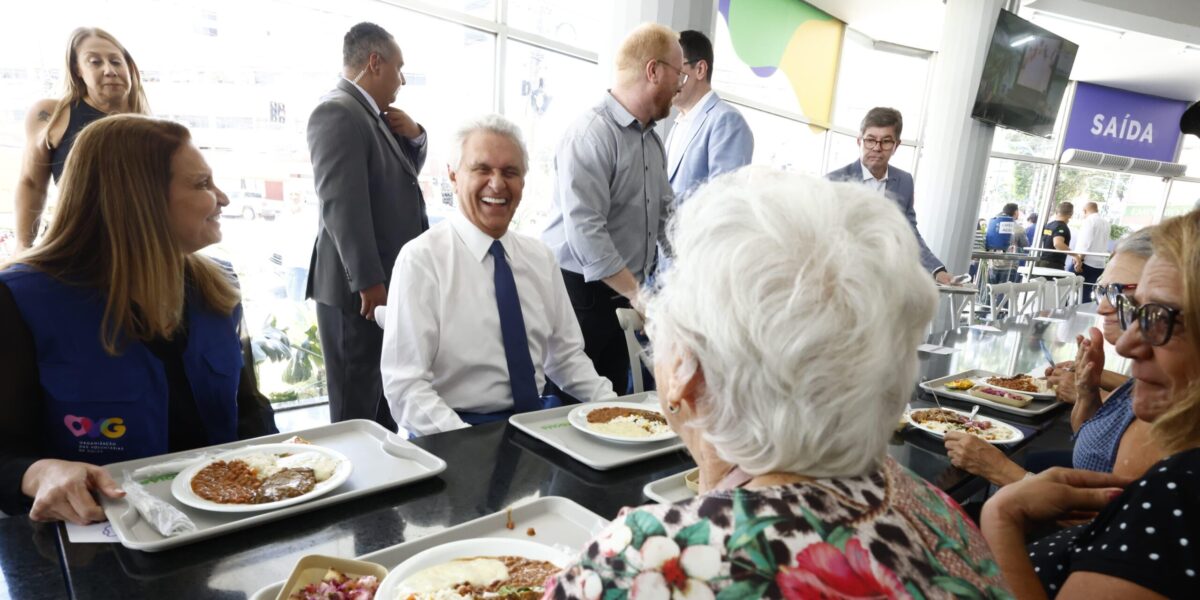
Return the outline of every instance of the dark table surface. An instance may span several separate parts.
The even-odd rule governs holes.
[[[447,461],[447,469],[436,478],[158,554],[133,551],[116,544],[75,544],[68,541],[62,525],[34,524],[22,516],[0,520],[0,572],[8,595],[14,598],[247,598],[264,586],[287,577],[298,558],[315,553],[352,557],[388,547],[491,513],[530,497],[564,496],[609,519],[623,506],[646,503],[641,488],[647,483],[694,466],[683,451],[607,472],[595,471],[502,422],[416,439],[415,443]],[[1058,361],[1073,358],[1074,336],[1094,323],[1094,306],[1085,306],[1057,315],[1065,320],[1010,322],[995,325],[1003,331],[993,333],[964,329],[931,336],[930,343],[961,349],[952,355],[921,354],[921,377],[926,380],[975,367],[1009,373],[1033,371],[1046,365],[1037,341],[1044,339]],[[961,500],[986,487],[985,483],[950,466],[939,440],[912,430],[893,436],[887,450],[893,458]],[[1007,451],[1063,446],[1063,410],[1035,420],[986,410],[980,411],[1034,430],[1034,435]],[[915,392],[912,405],[925,406],[930,400]]]

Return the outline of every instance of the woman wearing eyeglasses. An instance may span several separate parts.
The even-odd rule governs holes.
[[[1135,477],[1142,475],[1148,467],[1163,457],[1148,437],[1149,423],[1135,419],[1132,407],[1132,379],[1105,369],[1104,341],[1115,345],[1122,333],[1116,307],[1118,294],[1127,291],[1131,293],[1153,251],[1151,240],[1152,228],[1145,228],[1128,237],[1117,247],[1096,288],[1099,305],[1097,311],[1103,319],[1103,331],[1091,327],[1087,337],[1081,336],[1077,361],[1057,366],[1059,391],[1070,387],[1073,399],[1071,426],[1076,435],[1072,463],[1075,468]],[[1023,467],[1010,459],[995,446],[969,434],[951,432],[946,435],[945,446],[952,465],[984,478],[999,486],[1007,485],[1030,475]]]
[[[1118,317],[1125,330],[1117,344],[1117,351],[1132,360],[1134,415],[1152,424],[1148,435],[1167,455],[1136,481],[1116,475],[1058,468],[1006,487],[984,505],[982,528],[1007,581],[1019,598],[1039,598],[1057,594],[1059,598],[1194,598],[1200,582],[1200,409],[1200,253],[1200,210],[1162,223],[1152,234],[1154,255],[1146,265],[1135,291],[1117,297]],[[1053,543],[1045,539],[1026,549],[1025,533],[1039,524],[1098,511],[1095,520]]]

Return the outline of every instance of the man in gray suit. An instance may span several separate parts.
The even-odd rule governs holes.
[[[862,153],[862,158],[844,167],[828,173],[825,178],[835,181],[843,181],[860,183],[882,193],[896,203],[907,218],[918,241],[921,262],[939,284],[949,284],[953,278],[944,265],[930,250],[918,230],[913,200],[914,188],[913,177],[908,173],[895,167],[889,167],[889,162],[899,144],[903,123],[901,113],[893,108],[875,107],[863,118],[857,143]]]
[[[382,391],[380,360],[383,332],[373,321],[375,308],[386,303],[387,287],[400,247],[428,228],[425,207],[417,178],[426,156],[427,138],[424,130],[400,109],[390,106],[404,82],[402,52],[393,37],[377,24],[359,22],[345,35],[343,49],[343,77],[334,89],[323,97],[308,120],[307,136],[320,208],[320,224],[312,256],[306,296],[316,301],[318,327],[326,369],[332,422],[365,417],[395,429]]]

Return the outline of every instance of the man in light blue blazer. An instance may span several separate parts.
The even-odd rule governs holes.
[[[862,121],[857,141],[862,153],[861,159],[827,174],[826,178],[835,181],[843,181],[860,183],[882,193],[895,202],[907,218],[919,244],[921,262],[938,283],[949,284],[954,277],[927,246],[918,229],[914,207],[914,181],[912,175],[888,164],[899,143],[903,124],[901,113],[893,108],[877,107],[870,110]]]
[[[720,98],[712,89],[711,80],[713,57],[713,48],[710,40],[701,32],[689,30],[680,33],[679,39],[684,55],[683,72],[688,76],[687,81],[673,100],[673,104],[680,112],[667,137],[667,172],[677,206],[701,184],[714,176],[750,164],[754,145],[753,135],[746,121],[737,109]]]

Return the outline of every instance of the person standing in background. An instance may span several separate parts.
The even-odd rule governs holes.
[[[383,330],[373,322],[375,308],[386,304],[388,280],[401,247],[428,228],[425,205],[417,178],[426,156],[427,136],[424,129],[400,109],[390,106],[404,82],[402,52],[392,35],[376,24],[363,22],[352,27],[343,39],[343,77],[317,106],[308,121],[307,136],[320,208],[319,226],[309,270],[306,296],[315,300],[318,326],[327,373],[331,421],[368,418],[395,430],[383,393],[380,371]]]
[[[111,34],[99,28],[80,27],[73,31],[69,39],[66,60],[65,94],[59,99],[42,99],[35,103],[26,117],[26,141],[15,198],[17,250],[31,247],[40,229],[50,178],[58,183],[76,137],[85,126],[109,114],[126,113],[149,114],[149,106],[141,84],[140,73],[129,51]]]
[[[1071,232],[1068,223],[1073,215],[1073,204],[1069,202],[1062,202],[1058,205],[1054,219],[1045,224],[1043,228],[1039,247],[1056,250],[1060,252],[1048,252],[1042,253],[1037,264],[1040,267],[1064,270],[1067,256],[1066,252],[1070,250]]]
[[[715,176],[749,164],[753,158],[754,140],[750,127],[740,112],[717,95],[711,84],[713,58],[712,42],[701,32],[689,30],[680,33],[679,40],[685,58],[683,70],[689,76],[672,103],[680,112],[669,132],[666,140],[668,175],[675,198],[677,208],[696,187]]]
[[[1097,203],[1089,201],[1084,207],[1084,221],[1077,238],[1074,249],[1079,252],[1107,253],[1110,240],[1110,224],[1100,216]],[[1091,302],[1095,283],[1103,272],[1106,261],[1105,257],[1076,254],[1074,258],[1074,271],[1084,277],[1085,284],[1082,291],[1082,303]]]
[[[638,305],[639,288],[656,261],[656,244],[663,236],[673,193],[667,177],[665,148],[655,129],[656,122],[669,116],[672,100],[688,79],[677,34],[658,24],[642,24],[623,41],[616,55],[617,83],[600,102],[575,121],[564,133],[555,154],[555,186],[549,224],[541,236],[557,260],[585,341],[585,350],[600,375],[609,379],[618,395],[627,391],[630,365],[624,335],[614,310]]]
[[[928,247],[918,229],[913,199],[914,183],[912,174],[888,165],[900,142],[903,125],[902,115],[897,109],[884,107],[874,107],[863,117],[857,142],[861,151],[861,159],[827,174],[826,178],[831,180],[860,183],[883,194],[894,202],[905,215],[918,242],[921,262],[938,284],[950,284],[954,277]]]
[[[1019,208],[1016,203],[1009,203],[1003,206],[1001,213],[990,219],[987,225],[985,235],[985,250],[1014,253],[1023,249],[1027,246],[1024,232],[1017,219]],[[995,261],[989,275],[989,284],[1002,283],[1016,280],[1016,261]]]

